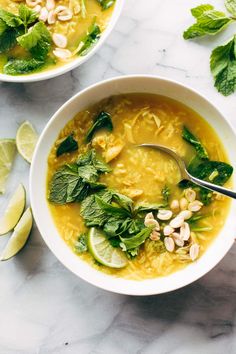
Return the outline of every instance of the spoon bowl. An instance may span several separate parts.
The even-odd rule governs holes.
[[[142,145],[138,145],[138,147],[143,147],[155,149],[163,152],[171,156],[176,162],[180,170],[182,180],[187,180],[192,182],[202,187],[209,189],[209,190],[217,192],[229,197],[236,199],[236,192],[230,190],[226,188],[220,186],[195,177],[188,172],[187,169],[186,165],[183,159],[174,151],[173,150],[162,145],[154,144],[140,144]]]

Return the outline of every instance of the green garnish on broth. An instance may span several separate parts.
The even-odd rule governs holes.
[[[194,176],[200,179],[202,179],[218,185],[224,185],[228,181],[231,176],[233,172],[233,167],[227,163],[218,161],[213,161],[209,160],[209,156],[205,148],[197,137],[192,134],[185,126],[182,133],[183,139],[190,143],[194,147],[196,151],[196,155],[190,162],[188,166],[188,171]],[[185,188],[189,186],[199,190],[200,198],[204,205],[208,205],[212,199],[213,192],[205,188],[197,186],[193,183],[188,181],[181,181],[179,184],[180,187]]]
[[[57,148],[56,152],[56,156],[58,157],[66,153],[72,152],[78,150],[78,144],[76,140],[74,139],[73,134],[71,134],[63,140],[59,145]]]
[[[97,115],[97,116],[94,121],[93,125],[91,127],[88,131],[85,138],[86,142],[90,142],[92,139],[95,132],[103,128],[109,130],[107,131],[112,131],[113,129],[113,125],[110,114],[106,112],[102,111]]]
[[[101,31],[99,26],[97,25],[95,21],[94,21],[90,27],[87,34],[85,36],[81,41],[82,45],[79,51],[78,50],[78,55],[83,56],[84,56],[92,49],[99,39],[101,35]]]
[[[109,8],[113,6],[116,0],[97,0],[98,2],[101,6],[103,10],[107,10]]]

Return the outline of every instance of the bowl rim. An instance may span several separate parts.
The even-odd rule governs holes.
[[[99,49],[104,43],[111,33],[115,26],[121,14],[122,10],[124,6],[125,0],[116,0],[112,15],[106,28],[102,33],[100,38],[98,42],[94,46],[85,56],[76,58],[70,62],[62,65],[54,69],[50,69],[45,71],[24,75],[16,75],[16,76],[0,73],[0,82],[25,83],[36,82],[45,80],[57,77],[66,73],[78,67],[89,60]]]
[[[174,80],[168,79],[162,76],[152,75],[135,75],[120,76],[107,79],[94,84],[75,94],[68,100],[55,112],[46,125],[41,134],[35,149],[30,171],[30,183],[29,187],[30,191],[30,197],[34,218],[38,228],[39,232],[47,245],[52,252],[59,260],[63,265],[75,274],[87,282],[104,290],[119,294],[139,296],[154,295],[165,293],[177,290],[190,284],[202,277],[212,270],[224,257],[228,253],[234,242],[234,238],[230,239],[230,237],[227,239],[221,254],[212,261],[205,272],[205,269],[194,274],[194,267],[197,267],[198,261],[191,264],[183,269],[190,268],[193,270],[191,274],[191,280],[184,279],[180,284],[176,284],[168,287],[164,290],[159,291],[157,288],[152,286],[153,281],[170,277],[169,275],[167,276],[138,281],[134,280],[126,280],[122,283],[119,278],[104,274],[103,272],[95,270],[97,272],[103,274],[104,278],[108,276],[112,284],[105,284],[99,281],[89,278],[82,273],[78,274],[78,271],[73,266],[69,265],[59,252],[55,251],[51,241],[42,231],[40,218],[37,211],[37,202],[34,196],[34,190],[37,186],[33,179],[37,168],[36,160],[43,140],[48,130],[63,110],[68,107],[80,96],[84,95],[96,88],[110,83],[124,80],[141,79],[163,81],[166,83],[176,85],[188,91],[202,100],[210,107],[218,113],[224,123],[231,131],[236,138],[236,133],[232,125],[221,112],[210,100],[193,88]],[[135,289],[135,285],[140,283],[145,283],[148,287],[144,289]],[[132,285],[127,289],[121,288],[121,284],[124,285],[124,283]],[[62,240],[66,248],[68,248],[73,255],[72,252],[66,244],[64,240]],[[112,279],[119,283],[117,287]],[[181,272],[181,271],[172,273],[172,275]],[[234,223],[236,232],[236,219]],[[228,213],[227,220],[229,219],[230,215]],[[89,264],[89,269],[94,269],[90,266]],[[86,263],[82,259],[81,262]],[[204,256],[205,252],[200,259]],[[232,208],[231,204],[230,211]]]

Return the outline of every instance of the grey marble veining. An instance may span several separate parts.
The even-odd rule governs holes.
[[[89,285],[72,274],[62,266],[44,244],[35,226],[27,246],[18,256],[11,260],[0,264],[0,354],[180,354],[236,354],[235,318],[236,314],[236,249],[235,245],[221,263],[212,271],[194,284],[166,295],[147,297],[133,297],[118,295],[106,292]],[[100,80],[115,76],[137,73],[156,74],[177,80],[199,90],[214,102],[236,129],[236,104],[235,95],[225,98],[215,91],[209,69],[209,56],[212,48],[230,37],[234,30],[232,27],[213,39],[204,39],[192,42],[185,42],[182,38],[182,33],[192,20],[188,9],[202,2],[198,0],[127,0],[121,17],[106,43],[92,59],[81,67],[60,77],[39,83],[23,84],[0,83],[0,137],[14,137],[18,126],[25,119],[31,120],[40,133],[52,114],[69,98],[80,90]],[[18,157],[10,178],[6,195],[0,199],[0,213],[4,210],[7,199],[20,180],[28,186],[29,165]],[[218,9],[223,9],[223,0],[210,0]],[[7,238],[0,238],[0,249],[4,247]]]

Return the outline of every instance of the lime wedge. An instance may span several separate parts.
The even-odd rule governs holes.
[[[19,153],[27,162],[31,163],[33,154],[38,138],[38,136],[34,128],[30,122],[26,121],[20,125],[20,126],[17,131],[16,138],[16,145]]]
[[[95,228],[91,228],[89,232],[88,239],[88,243],[89,251],[98,262],[108,267],[115,268],[122,268],[126,266],[127,264],[127,259],[125,255],[122,250],[118,248],[114,248],[109,242],[104,234],[101,230]]]
[[[0,235],[4,235],[10,231],[15,227],[19,220],[25,208],[26,196],[25,190],[22,184],[20,184],[12,197],[9,202],[5,212],[3,216],[0,220]]]
[[[0,139],[0,194],[3,194],[5,191],[5,187],[7,179],[11,170],[12,166],[16,153],[16,147],[15,140],[13,139]]]
[[[29,236],[32,226],[33,221],[31,209],[29,207],[24,213],[21,218],[19,222],[16,226],[13,233],[8,242],[0,258],[1,261],[6,260],[14,256],[22,249],[26,242]]]

